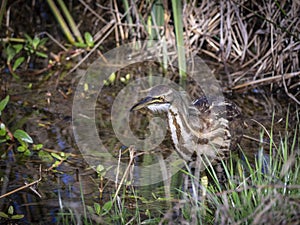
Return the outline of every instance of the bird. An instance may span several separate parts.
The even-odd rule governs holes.
[[[178,154],[184,161],[189,162],[197,160],[200,164],[200,171],[205,170],[209,164],[214,165],[229,157],[230,151],[234,144],[230,142],[237,139],[233,137],[232,126],[233,121],[240,116],[240,112],[235,104],[227,100],[211,100],[202,94],[194,100],[191,100],[186,93],[181,90],[177,90],[169,85],[160,84],[150,88],[146,97],[142,99],[131,107],[130,111],[138,111],[145,108],[154,113],[166,113],[171,136],[175,149]]]

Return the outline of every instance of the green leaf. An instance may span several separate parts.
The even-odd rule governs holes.
[[[14,220],[21,219],[25,216],[24,215],[18,214],[16,215],[14,215],[10,218],[12,219],[16,219]]]
[[[31,152],[28,148],[23,154],[26,156],[30,156],[31,154]]]
[[[9,206],[8,210],[8,214],[13,215],[14,211],[14,210],[13,206]]]
[[[94,203],[95,214],[96,213],[98,215],[100,215],[101,209],[101,207],[99,203]]]
[[[7,141],[7,139],[0,139],[0,143],[3,143]]]
[[[123,83],[127,82],[126,81],[124,77],[120,77],[120,81]]]
[[[22,50],[23,46],[23,44],[15,44],[16,45],[13,45],[14,50],[15,49],[16,54],[17,54]]]
[[[96,213],[95,212],[94,210],[91,206],[87,205],[86,206],[87,210],[91,216],[92,215]]]
[[[50,154],[55,158],[59,160],[62,160],[62,157],[58,154],[53,152],[53,153]]]
[[[97,174],[98,173],[102,173],[100,172],[104,171],[104,166],[100,164],[96,167]]]
[[[89,87],[88,83],[84,83],[84,90],[86,93],[89,89]]]
[[[5,218],[9,218],[9,216],[5,213],[0,211],[0,217]]]
[[[42,150],[40,150],[38,154],[39,157],[42,161],[47,162],[51,162],[53,161],[53,157],[47,152]]]
[[[88,46],[89,47],[93,47],[94,45],[94,41],[92,36],[89,32],[85,32],[84,37],[85,37],[85,41]]]
[[[33,88],[32,87],[32,83],[29,83],[27,87],[29,89]]]
[[[104,86],[108,86],[109,84],[110,83],[106,80],[103,81]]]
[[[42,38],[40,41],[39,47],[40,46],[44,46],[48,40],[48,38]]]
[[[106,211],[101,215],[105,215],[106,214],[111,210],[112,206],[112,201],[110,201],[106,202],[103,206],[103,210]]]
[[[4,109],[9,101],[9,95],[7,95],[0,103],[0,116],[1,114],[1,113]]]
[[[24,61],[25,59],[25,57],[20,57],[18,58],[17,58],[14,64],[12,69],[13,69],[14,72]]]
[[[75,42],[74,45],[79,48],[85,48],[87,45],[84,43]]]
[[[109,77],[108,79],[110,83],[113,83],[114,82],[116,78],[116,74],[114,73],[112,73]]]
[[[33,145],[33,150],[39,150],[43,148],[43,144],[37,144]]]
[[[28,42],[31,43],[33,42],[33,40],[29,35],[25,34],[24,35],[25,37]]]
[[[33,142],[32,138],[25,132],[26,131],[20,130],[19,129],[15,131],[13,135],[14,137],[20,141],[20,140],[25,142],[28,143],[33,143]]]
[[[99,164],[96,168],[96,173],[97,171],[98,176],[105,176],[106,172],[106,171],[103,165]]]
[[[34,50],[38,50],[37,49],[40,43],[40,39],[38,37],[34,37],[33,42],[32,40],[32,45]]]
[[[0,123],[0,136],[5,136],[7,132],[6,131],[5,124],[4,123]]]
[[[16,53],[15,47],[14,49],[11,45],[8,45],[6,49],[7,57],[7,61],[9,64],[14,57],[15,57]]]
[[[17,150],[19,151],[17,152],[25,152],[26,148],[23,146],[18,146]]]
[[[48,55],[45,53],[37,51],[36,54],[38,56],[42,58],[48,58]]]

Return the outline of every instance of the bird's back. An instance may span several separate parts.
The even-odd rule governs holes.
[[[241,126],[240,112],[237,107],[234,103],[226,99],[219,100],[213,101],[209,101],[205,96],[201,96],[192,102],[188,109],[189,113],[189,122],[193,130],[197,130],[199,134],[198,137],[194,136],[195,142],[197,146],[197,154],[208,159],[210,163],[214,164],[221,160],[228,157],[230,150],[236,149],[236,144],[241,136],[241,131],[237,132],[234,130]]]

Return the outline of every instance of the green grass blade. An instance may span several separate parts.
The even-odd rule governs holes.
[[[2,26],[1,27],[2,24],[2,20],[6,10],[7,0],[3,0],[1,4],[0,13],[0,29]]]
[[[75,41],[70,30],[62,16],[58,9],[53,0],[47,0],[48,3],[50,7],[53,12],[53,13],[61,27],[69,42],[73,45],[75,44]]]
[[[182,8],[181,1],[176,0],[172,0],[172,6],[174,19],[176,38],[177,50],[178,56],[178,60],[180,79],[180,84],[183,85],[186,79],[186,61],[184,43],[183,33],[182,12]]]
[[[77,39],[80,44],[83,44],[84,42],[80,32],[77,27],[73,19],[73,18],[70,13],[66,6],[62,0],[57,0],[58,3],[65,16],[68,23],[73,33]]]

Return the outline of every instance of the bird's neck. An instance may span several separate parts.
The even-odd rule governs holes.
[[[186,160],[190,160],[193,152],[197,152],[198,155],[204,154],[209,157],[214,157],[218,154],[222,154],[218,151],[221,149],[223,150],[229,148],[230,140],[230,135],[226,128],[227,122],[229,122],[225,119],[219,123],[212,123],[211,120],[213,119],[208,117],[206,121],[198,115],[190,115],[187,107],[183,104],[176,104],[181,106],[176,108],[174,105],[171,105],[168,111],[168,120],[172,138],[174,144],[177,151],[182,158]],[[208,125],[204,125],[201,123],[208,123]]]
[[[168,121],[172,139],[176,149],[180,154],[183,159],[189,160],[190,158],[189,150],[184,151],[184,146],[187,144],[192,142],[191,139],[192,136],[191,131],[189,128],[189,126],[186,122],[188,121],[182,117],[187,117],[186,113],[186,109],[184,105],[181,108],[175,107],[171,105],[168,111]]]

